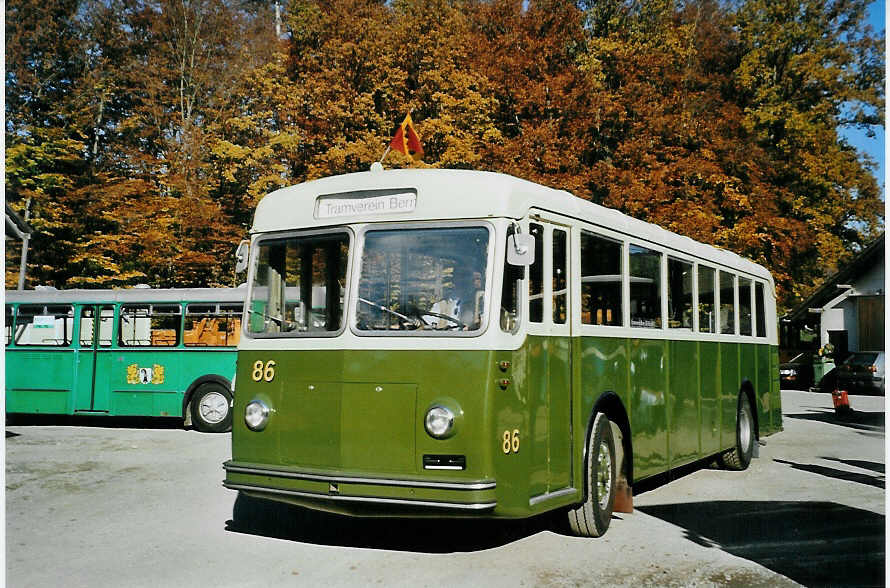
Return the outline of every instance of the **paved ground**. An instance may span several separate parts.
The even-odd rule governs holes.
[[[356,520],[275,507],[262,509],[221,487],[222,463],[230,455],[229,435],[208,435],[171,428],[118,428],[71,426],[6,426],[6,577],[8,586],[347,586],[368,585],[391,586],[689,586],[884,585],[885,499],[884,398],[852,396],[853,417],[841,421],[834,415],[829,395],[784,391],[785,432],[770,437],[749,470],[737,474],[699,466],[645,485],[635,499],[636,513],[618,516],[602,539],[577,539],[553,530],[547,517],[517,523],[440,521]]]

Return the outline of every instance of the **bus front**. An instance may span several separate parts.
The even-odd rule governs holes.
[[[253,496],[334,512],[358,515],[515,515],[497,483],[501,440],[494,428],[506,421],[522,423],[522,400],[494,403],[496,393],[504,395],[512,351],[518,345],[516,283],[522,268],[503,277],[506,236],[513,223],[507,218],[471,219],[469,212],[440,199],[424,209],[421,178],[435,186],[442,175],[414,172],[351,175],[305,184],[258,210],[251,243],[248,297],[244,333],[239,349],[231,460],[225,464],[225,486]],[[389,178],[412,182],[410,189],[389,187]],[[312,221],[299,227],[299,206]],[[508,455],[515,440],[507,439]]]

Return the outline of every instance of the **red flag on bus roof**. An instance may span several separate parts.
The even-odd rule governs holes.
[[[390,148],[411,157],[415,160],[421,159],[423,155],[423,150],[420,139],[413,125],[413,122],[409,113],[405,118],[397,130],[390,143]]]

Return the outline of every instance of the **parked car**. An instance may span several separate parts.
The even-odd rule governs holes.
[[[837,389],[855,393],[885,394],[885,352],[873,352],[856,352],[849,357],[836,369]]]
[[[804,352],[797,355],[787,362],[780,364],[780,383],[782,389],[801,390],[807,390],[814,384],[814,372],[813,363],[821,360],[815,352]]]

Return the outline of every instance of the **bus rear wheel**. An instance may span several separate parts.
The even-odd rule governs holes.
[[[756,441],[753,414],[750,401],[747,395],[743,393],[739,395],[737,414],[736,444],[734,448],[723,453],[720,458],[723,467],[729,470],[738,471],[745,470],[749,465],[753,455],[754,445]]]
[[[208,382],[200,386],[195,392],[190,404],[193,425],[200,431],[205,432],[226,432],[231,430],[232,423],[231,394],[223,385],[215,382]]]
[[[568,512],[569,527],[576,536],[598,537],[604,534],[608,528],[612,516],[617,484],[616,451],[610,421],[603,413],[597,413],[589,438],[586,469],[587,494],[585,502]]]

